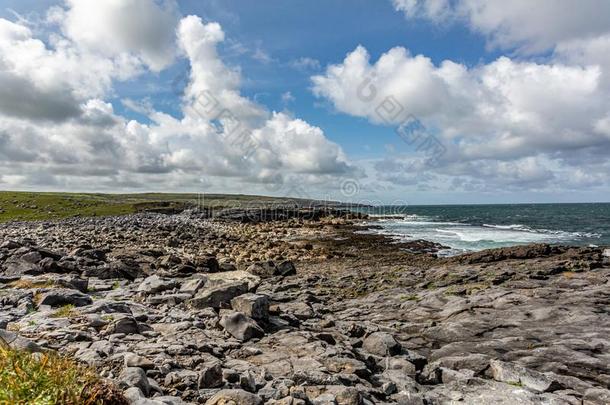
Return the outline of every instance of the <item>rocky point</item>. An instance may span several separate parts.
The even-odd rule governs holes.
[[[144,213],[108,218],[75,218],[54,222],[7,223],[0,226],[0,336],[14,347],[34,351],[55,350],[94,367],[101,375],[115,382],[133,404],[365,404],[388,403],[417,404],[609,404],[610,398],[610,258],[605,249],[539,245],[500,249],[440,259],[433,254],[441,247],[428,242],[395,243],[382,236],[362,233],[362,222],[339,211],[317,211],[311,216],[267,210],[258,215],[235,210],[216,218],[195,210],[172,215]]]

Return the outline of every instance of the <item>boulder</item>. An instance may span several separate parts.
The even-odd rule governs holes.
[[[183,281],[179,292],[191,294],[196,294],[200,289],[204,287],[208,279],[200,276]]]
[[[296,275],[296,269],[292,261],[283,261],[283,262],[278,265],[277,264],[277,269],[276,274],[282,276],[287,276]]]
[[[124,316],[112,322],[106,329],[106,334],[115,334],[119,333],[128,334],[136,334],[140,333],[140,329],[138,324],[136,320],[132,317],[128,316]]]
[[[78,249],[70,253],[70,256],[76,256],[88,258],[94,260],[101,261],[105,261],[106,259],[106,253],[102,250],[98,249],[86,248],[84,249]]]
[[[58,262],[51,258],[47,257],[41,260],[38,264],[41,268],[44,274],[45,273],[63,273],[64,271],[58,264]]]
[[[226,260],[223,260],[219,261],[219,271],[224,272],[235,271],[237,270],[237,266],[233,263],[225,259]]]
[[[108,264],[105,263],[99,266],[89,268],[82,272],[84,277],[93,277],[105,280],[112,279],[126,279],[132,281],[138,278],[145,276],[144,272],[140,268],[136,263],[121,261],[115,261]],[[60,263],[60,266],[64,267],[64,264]]]
[[[147,397],[150,393],[151,387],[145,372],[142,368],[136,367],[125,367],[119,375],[117,379],[119,386],[123,389],[134,387],[140,389]]]
[[[28,261],[17,259],[11,259],[4,264],[4,275],[9,276],[20,277],[26,275],[38,275],[42,273],[42,268],[37,264],[28,262]]]
[[[521,385],[533,391],[544,393],[545,392],[551,392],[565,388],[559,382],[548,375],[532,370],[526,368],[522,366],[497,360],[490,360],[490,368],[492,377],[497,381],[515,385]]]
[[[296,274],[296,269],[292,261],[282,261],[278,266],[273,261],[259,262],[255,263],[251,265],[247,268],[247,272],[248,272],[262,278],[269,278],[275,276],[288,276]]]
[[[352,358],[344,357],[331,357],[324,362],[325,367],[332,373],[337,373],[354,374],[362,378],[367,378],[371,373],[363,362]]]
[[[149,296],[146,301],[148,303],[154,305],[166,304],[172,306],[176,305],[189,299],[192,298],[192,294],[182,293],[176,294],[170,294]]]
[[[42,294],[38,302],[38,306],[46,305],[54,307],[66,305],[83,306],[89,305],[93,302],[90,296],[74,289],[58,288],[50,289],[43,293]]]
[[[173,371],[167,374],[164,381],[165,385],[181,390],[192,389],[197,389],[199,376],[197,372],[190,370],[183,369],[179,370]]]
[[[245,280],[238,282],[233,282],[206,288],[200,291],[194,298],[189,301],[191,307],[200,309],[209,307],[216,308],[228,308],[231,300],[236,297],[245,293],[248,291],[248,284]]]
[[[205,365],[200,371],[199,374],[198,383],[199,389],[208,388],[215,388],[223,386],[223,375],[222,368],[219,362],[214,363]]]
[[[98,366],[102,364],[102,358],[100,354],[97,350],[87,348],[83,348],[74,353],[73,357],[77,360],[81,362],[85,363],[91,366]]]
[[[0,336],[1,340],[8,344],[12,349],[17,350],[25,350],[31,352],[41,352],[44,350],[39,346],[33,342],[28,339],[24,338],[13,332],[7,331],[3,329],[0,329]]]
[[[309,303],[302,301],[293,301],[281,305],[281,309],[282,313],[290,314],[300,320],[307,320],[312,318],[315,316],[315,312]]]
[[[14,250],[19,248],[22,247],[22,244],[18,242],[10,240],[7,240],[0,244],[0,249]]]
[[[215,273],[219,271],[220,269],[218,261],[214,256],[202,256],[204,257],[200,257],[195,260],[195,264],[197,267],[206,268],[209,273]]]
[[[42,259],[43,258],[41,254],[39,252],[35,251],[31,251],[22,255],[20,258],[20,260],[30,263],[35,264],[39,263]]]
[[[332,386],[326,386],[326,395],[330,395],[334,401],[338,405],[358,405],[362,403],[362,397],[360,391],[355,387],[348,387],[341,385],[336,385]],[[321,398],[318,396],[314,402]]]
[[[391,334],[384,332],[375,332],[366,337],[363,343],[363,349],[368,352],[375,355],[382,356],[393,356],[401,353],[401,346],[394,338]]]
[[[256,395],[243,390],[237,389],[230,389],[226,390],[222,390],[217,393],[208,400],[205,404],[208,405],[262,405],[263,401],[260,397]]]
[[[266,262],[260,262],[254,263],[248,267],[246,271],[252,274],[262,278],[267,278],[272,277],[276,275],[277,269],[275,265],[271,260]]]
[[[266,321],[269,317],[269,301],[267,295],[262,295],[249,293],[236,297],[231,300],[231,305],[233,310],[244,313],[246,315],[256,320]]]
[[[264,336],[264,332],[256,322],[251,318],[240,312],[233,312],[223,315],[220,321],[220,324],[227,332],[240,341],[247,341],[254,338],[259,338]]]
[[[171,289],[175,288],[178,284],[175,280],[171,279],[164,279],[156,275],[153,275],[148,277],[139,285],[137,290],[144,293],[148,294],[152,294]]]
[[[583,404],[587,405],[589,404],[593,405],[594,404],[610,404],[610,390],[602,388],[591,388],[586,390],[583,399]]]
[[[207,286],[215,286],[228,283],[235,282],[248,282],[248,291],[253,291],[259,286],[261,279],[255,275],[249,273],[245,271],[241,271],[237,270],[239,271],[235,271],[216,273],[206,274],[208,281]]]
[[[154,369],[155,365],[152,361],[146,358],[133,353],[128,352],[124,354],[124,363],[126,367],[136,367],[144,369]]]

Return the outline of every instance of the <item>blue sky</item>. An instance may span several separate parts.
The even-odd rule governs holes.
[[[368,49],[373,59],[377,59],[382,53],[395,46],[404,46],[415,54],[424,53],[436,63],[449,59],[471,66],[495,59],[500,53],[485,50],[485,42],[482,37],[457,24],[442,26],[425,20],[407,23],[402,15],[394,10],[390,2],[363,0],[348,1],[334,0],[321,2],[269,0],[260,2],[238,0],[201,2],[189,0],[179,2],[182,15],[196,14],[210,21],[219,21],[228,39],[220,50],[226,62],[242,70],[244,81],[241,93],[276,111],[289,110],[299,117],[323,129],[328,138],[339,143],[350,156],[363,158],[379,156],[386,153],[386,145],[391,144],[398,148],[407,149],[394,132],[394,128],[370,124],[366,119],[349,116],[336,112],[331,105],[312,96],[310,75],[324,71],[324,66],[341,62],[347,53],[362,45]],[[184,62],[160,76],[164,86],[159,94],[152,94],[148,89],[159,86],[159,75],[145,75],[140,80],[117,86],[116,106],[121,112],[120,97],[150,97],[157,108],[179,115],[179,97],[167,88],[167,84],[188,67],[188,63]],[[295,68],[294,61],[307,57],[320,63],[318,68]],[[282,100],[282,95],[289,91],[295,100],[287,103]],[[257,51],[269,60],[262,59]],[[124,114],[130,115],[129,111],[122,110]]]
[[[609,201],[610,169],[606,157],[610,147],[610,61],[604,56],[610,48],[610,8],[601,0],[587,0],[581,5],[543,0],[536,3],[465,0],[397,0],[261,1],[127,0],[105,4],[91,0],[4,0],[0,7],[0,36],[7,83],[12,84],[0,96],[0,132],[5,152],[0,154],[0,188],[120,191],[201,191],[282,194],[293,192],[295,185],[312,197],[376,199],[385,203],[400,199],[413,203]],[[240,153],[219,142],[228,131],[225,123],[188,114],[198,95],[209,90],[246,125],[261,148],[246,162],[240,160]],[[404,117],[381,122],[375,107],[392,98],[443,146],[444,152],[432,159],[413,144],[407,144],[395,132]],[[356,89],[369,74],[378,98],[367,104],[360,99]],[[357,182],[358,194],[346,196],[338,184]],[[59,155],[65,145],[73,145],[73,158],[67,160]],[[44,146],[37,156],[24,152],[32,144]],[[32,92],[10,93],[26,85]]]
[[[334,110],[333,106],[312,96],[310,75],[322,72],[325,66],[341,62],[347,53],[352,51],[359,45],[366,46],[374,60],[393,46],[403,46],[415,54],[423,53],[437,64],[448,58],[472,66],[495,59],[501,53],[485,50],[485,39],[459,24],[440,25],[426,20],[406,22],[402,14],[397,12],[389,1],[345,0],[312,1],[298,0],[267,0],[259,2],[239,0],[217,0],[207,1],[183,0],[178,2],[181,15],[198,15],[209,21],[219,21],[228,39],[220,51],[227,63],[242,70],[244,81],[241,93],[276,111],[289,110],[295,115],[323,129],[328,138],[340,144],[350,156],[361,158],[377,157],[386,153],[389,144],[399,149],[409,149],[397,136],[392,126],[380,126],[371,124],[364,118],[346,116]],[[120,103],[123,98],[149,98],[157,109],[180,116],[180,95],[173,91],[173,81],[188,68],[188,62],[183,60],[160,74],[150,73],[128,82],[115,84],[116,96],[110,98],[116,110],[128,117],[146,121],[146,117],[133,112]],[[15,18],[11,10],[24,15],[38,13],[42,16],[57,1],[7,0],[0,16]],[[310,58],[320,63],[317,68],[296,68],[292,63],[300,58]],[[284,102],[281,96],[289,91],[295,100]],[[257,51],[271,59],[267,61],[257,57]]]

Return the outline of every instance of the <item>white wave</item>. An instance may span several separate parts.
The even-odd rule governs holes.
[[[406,217],[402,214],[366,214],[370,217],[368,218],[381,219],[403,219]]]
[[[532,231],[532,229],[531,228],[524,225],[519,224],[503,225],[483,224],[482,227],[501,229],[511,230]]]
[[[415,214],[408,214],[410,215],[405,214],[404,217],[407,220],[424,220],[431,221],[432,219],[431,217],[427,216],[423,216]]]
[[[462,223],[433,221],[434,218],[415,215],[410,215],[402,219],[387,219],[380,221],[382,228],[374,231],[376,233],[390,236],[399,241],[409,241],[421,239],[439,243],[450,248],[439,253],[443,255],[453,255],[469,251],[531,243],[567,243],[586,238],[600,238],[601,234],[581,232],[568,232],[560,230],[533,229],[525,225],[519,224],[504,225],[484,224],[480,226]]]
[[[506,225],[498,225],[482,224],[483,227],[499,229],[508,230],[512,230],[532,233],[552,235],[556,235],[562,238],[600,238],[602,235],[598,233],[578,232],[569,232],[561,230],[537,229],[532,228],[525,225],[518,224]]]
[[[516,230],[491,230],[481,227],[471,226],[473,227],[462,227],[458,229],[445,230],[443,229],[437,229],[442,233],[453,235],[460,241],[469,242],[491,242],[502,243],[509,242],[522,243],[541,242],[548,239],[547,235]]]

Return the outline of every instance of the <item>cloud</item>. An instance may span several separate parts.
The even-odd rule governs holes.
[[[302,120],[293,118],[284,113],[275,113],[266,123],[264,127],[256,130],[252,135],[260,145],[259,154],[261,163],[267,168],[275,168],[287,170],[296,173],[321,174],[342,174],[349,173],[351,169],[344,154],[339,146],[327,140],[322,130],[309,124]]]
[[[288,104],[295,101],[295,98],[290,91],[289,91],[282,93],[281,98],[281,99],[284,104]]]
[[[319,70],[321,66],[320,62],[316,59],[308,57],[301,57],[290,62],[290,66],[298,70],[304,71]]]
[[[59,110],[71,110],[65,104],[72,101],[76,104],[91,98],[104,96],[111,88],[114,80],[126,80],[134,77],[141,72],[137,63],[126,55],[116,59],[109,59],[86,49],[77,48],[73,42],[52,33],[47,42],[34,37],[30,29],[25,26],[0,18],[0,68],[4,74],[3,81],[9,88],[5,92],[19,85],[25,86],[27,94],[21,95],[31,99],[22,101],[33,111],[37,109],[31,103],[40,95],[40,110],[45,116],[45,106],[50,98],[56,97],[61,106]],[[62,115],[55,112],[46,114],[56,116]]]
[[[489,46],[507,49],[516,49],[521,53],[532,54],[555,48],[556,44],[575,39],[588,39],[607,33],[610,29],[610,3],[604,0],[561,1],[549,0],[515,0],[508,2],[499,0],[392,0],[394,7],[405,14],[408,19],[419,18],[428,19],[438,24],[445,24],[452,21],[464,22],[474,31],[485,35],[489,40]]]
[[[217,44],[224,40],[224,33],[219,25],[214,23],[204,24],[198,16],[188,16],[181,21],[179,29],[179,42],[190,59],[191,65],[190,82],[185,92],[185,122],[203,123],[214,135],[210,137],[221,143],[217,147],[226,149],[219,155],[227,157],[223,163],[229,174],[238,169],[256,173],[256,167],[266,172],[270,169],[300,173],[341,173],[347,171],[349,166],[340,148],[326,139],[321,129],[282,113],[270,113],[261,106],[242,96],[239,90],[241,79],[240,72],[226,66],[219,57],[216,50]],[[187,148],[183,148],[179,159],[194,161],[193,152],[195,147],[191,145]],[[244,161],[250,154],[253,158],[252,162]],[[211,121],[219,122],[218,126],[210,125]]]
[[[601,70],[602,76],[601,83],[606,89],[610,90],[610,32],[596,37],[581,39],[575,39],[559,43],[555,49],[554,54],[554,59],[563,63],[584,66],[599,66]]]
[[[115,58],[130,55],[137,57],[151,69],[155,71],[159,71],[170,65],[175,58],[174,33],[179,19],[175,0],[133,0],[111,1],[81,0],[66,0],[67,8],[55,7],[50,10],[49,17],[51,21],[60,23],[65,36],[70,39],[80,47],[92,51],[99,52],[108,57]]]
[[[426,131],[439,139],[447,150],[436,167],[412,165],[422,157],[409,158],[409,169],[435,174],[439,183],[472,191],[585,189],[610,186],[610,168],[603,157],[610,151],[608,136],[610,104],[610,35],[610,3],[600,0],[577,2],[538,1],[428,0],[392,0],[394,7],[409,19],[426,19],[438,25],[463,24],[486,38],[488,47],[511,51],[513,58],[503,56],[489,63],[471,67],[447,60],[435,66],[427,56],[410,54],[403,48],[391,49],[372,65],[367,50],[359,47],[340,64],[329,67],[325,74],[313,77],[315,95],[330,101],[337,110],[381,124],[399,125],[401,117],[389,116],[388,108],[394,105],[393,113],[401,109],[424,121]],[[361,102],[371,96],[371,89],[375,92],[374,102]]]
[[[11,72],[4,72],[0,71],[0,112],[7,115],[24,118],[26,119],[60,121],[80,115],[79,103],[71,93],[63,91],[61,88],[51,89],[42,89],[38,87],[30,81]]]
[[[339,146],[328,140],[321,129],[287,114],[270,111],[241,94],[241,71],[224,64],[216,49],[226,36],[218,23],[204,23],[198,16],[189,16],[175,22],[172,3],[135,0],[124,2],[95,2],[69,0],[64,8],[54,8],[49,13],[49,21],[61,28],[60,32],[50,31],[47,38],[38,38],[23,24],[0,19],[0,168],[3,184],[18,188],[38,187],[100,190],[133,189],[180,189],[197,187],[202,184],[222,186],[224,190],[243,191],[244,184],[281,181],[288,175],[302,182],[311,181],[311,176],[342,176],[353,170]],[[123,106],[148,117],[147,123],[128,119],[116,112],[106,98],[114,94],[113,85],[117,80],[132,80],[147,69],[158,70],[168,66],[176,55],[186,58],[190,66],[182,99],[181,116],[175,117],[157,110],[149,100],[122,99]],[[159,47],[153,46],[142,33],[148,33]],[[85,18],[89,21],[90,32],[82,25]],[[112,28],[105,32],[99,31],[106,25]],[[165,44],[172,44],[170,53]]]
[[[227,67],[220,58],[217,52],[217,45],[224,40],[225,36],[221,26],[217,23],[204,24],[198,16],[188,16],[181,20],[178,30],[178,42],[189,59],[191,67],[190,82],[185,92],[185,100],[192,108],[187,109],[191,114],[202,115],[206,119],[216,118],[224,109],[248,125],[260,126],[269,115],[261,106],[240,95],[239,89],[241,84],[241,76],[238,70]],[[208,97],[213,97],[214,108],[196,108],[209,102]]]
[[[485,178],[497,187],[508,186],[503,177],[514,179],[526,189],[556,180],[548,173],[565,173],[568,168],[585,170],[602,150],[606,155],[610,150],[606,121],[610,107],[608,89],[602,84],[603,70],[599,65],[570,65],[557,61],[544,64],[501,57],[491,63],[471,68],[448,60],[436,65],[427,56],[410,54],[406,49],[399,47],[388,50],[373,64],[365,47],[359,46],[339,64],[329,66],[324,74],[312,77],[314,95],[329,101],[339,111],[354,116],[367,118],[372,123],[397,127],[412,115],[423,121],[427,134],[437,138],[446,151],[439,159],[439,166],[412,169],[447,176],[463,174],[475,178]],[[610,173],[605,166],[596,165],[596,170],[605,170],[605,185],[610,184]],[[394,176],[394,183],[404,184],[406,180]],[[534,171],[534,162],[539,162]]]
[[[254,60],[255,60],[263,64],[269,64],[273,62],[274,60],[267,52],[259,47],[257,47],[252,56]]]

